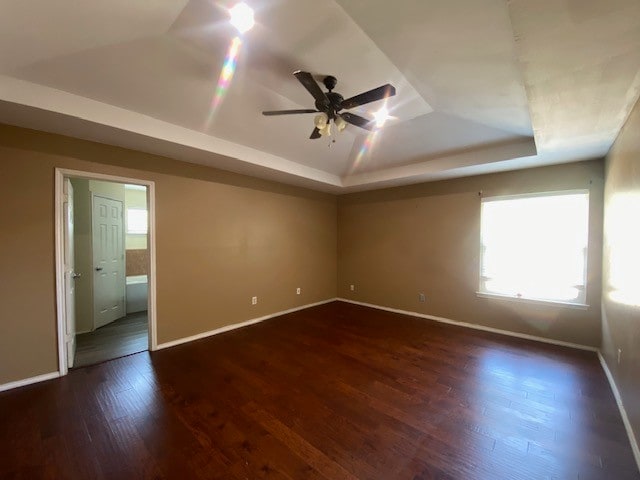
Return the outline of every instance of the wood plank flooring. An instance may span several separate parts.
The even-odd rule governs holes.
[[[27,479],[312,479],[466,479],[640,479],[614,398],[595,354],[455,327],[339,302],[335,302],[199,341],[150,354],[146,352],[70,372],[67,377],[0,394],[0,477]]]
[[[76,335],[76,353],[74,365],[75,368],[99,363],[120,357],[148,350],[148,322],[147,311],[134,313],[88,333]]]

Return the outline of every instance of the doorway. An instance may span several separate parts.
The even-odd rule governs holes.
[[[156,346],[155,301],[155,280],[154,183],[149,181],[56,169],[56,274],[57,284],[59,369],[62,376],[70,369],[94,364],[146,350],[154,350]]]

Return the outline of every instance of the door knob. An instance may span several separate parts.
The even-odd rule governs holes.
[[[102,271],[103,269],[103,267],[96,267],[95,270],[98,271]]]
[[[79,278],[81,277],[81,273],[73,273],[72,276],[72,278],[77,279],[75,278]]]

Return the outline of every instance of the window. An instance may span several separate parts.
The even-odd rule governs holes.
[[[127,211],[127,234],[147,234],[148,230],[148,225],[147,210],[143,209],[135,208],[128,208]]]
[[[525,299],[580,304],[586,304],[586,262],[587,256],[589,191],[568,191],[508,197],[493,197],[483,199],[481,209],[481,261],[479,293]]]

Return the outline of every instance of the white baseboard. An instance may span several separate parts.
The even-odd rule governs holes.
[[[584,350],[597,352],[598,357],[609,383],[621,414],[622,420],[629,438],[635,459],[640,471],[640,448],[623,404],[621,396],[607,363],[599,350],[594,347],[556,340],[479,325],[456,321],[450,319],[409,311],[402,310],[338,297],[289,309],[239,323],[226,326],[213,330],[158,345],[157,350],[168,348],[258,323],[279,316],[336,301],[340,301],[391,312],[423,318],[443,323],[515,337]],[[0,392],[60,377],[59,371],[41,375],[0,385]]]
[[[640,449],[639,445],[622,401],[622,399],[612,374],[605,360],[600,351],[599,350],[598,355],[601,364],[612,390],[622,418],[627,434],[629,438],[635,459],[640,471]]]
[[[423,318],[447,324],[468,328],[485,331],[498,334],[546,343],[588,351],[596,352],[599,350],[595,347],[589,346],[542,337],[504,330],[486,326],[457,321],[441,317],[424,314],[418,312],[408,311],[356,301],[340,297],[336,300],[363,306],[391,312]]]
[[[243,322],[229,325],[213,330],[172,341],[163,343],[158,345],[156,350],[164,349],[212,336],[258,323],[279,316],[317,306],[332,302],[338,300],[337,298],[332,298],[326,300],[296,307],[257,318],[248,320]]]
[[[53,379],[59,377],[59,371],[49,373],[28,378],[16,381],[3,384],[0,385],[0,392],[20,387]]]

